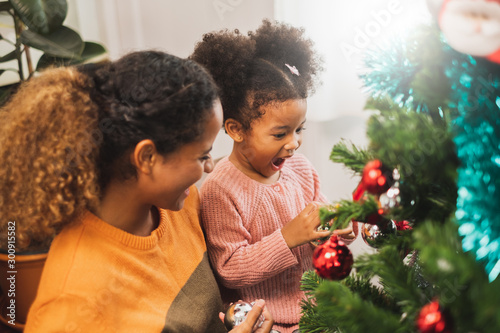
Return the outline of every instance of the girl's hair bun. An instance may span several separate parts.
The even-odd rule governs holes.
[[[191,58],[206,67],[219,87],[225,120],[231,118],[239,121],[245,130],[249,129],[251,122],[263,115],[260,107],[269,103],[284,101],[291,99],[303,99],[313,92],[317,81],[317,75],[321,69],[321,61],[314,51],[312,41],[305,38],[303,29],[293,27],[286,24],[264,20],[259,28],[254,32],[250,32],[245,37],[237,30],[231,31],[227,30],[205,34],[200,42],[196,46]]]
[[[190,58],[204,66],[210,73],[214,79],[219,89],[223,109],[228,110],[232,110],[240,108],[245,96],[245,91],[248,84],[252,62],[255,57],[255,42],[239,32],[239,30],[231,31],[226,29],[215,33],[208,33],[204,35],[202,41],[195,46],[195,51]]]

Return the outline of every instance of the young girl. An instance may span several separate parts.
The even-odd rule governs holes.
[[[303,31],[286,25],[264,21],[260,28],[246,37],[238,32],[223,31],[206,35],[196,47],[191,57],[209,70],[220,89],[226,131],[234,141],[232,153],[218,163],[213,173],[207,177],[201,188],[202,222],[206,232],[209,256],[223,286],[238,291],[234,299],[250,299],[263,296],[276,322],[274,328],[282,333],[297,330],[299,321],[300,303],[304,293],[300,291],[300,280],[304,271],[311,269],[313,248],[308,242],[329,235],[328,231],[316,231],[320,223],[318,211],[321,202],[327,202],[321,191],[317,173],[304,156],[296,153],[301,144],[306,121],[307,97],[313,91],[320,64],[312,49],[312,42],[303,37]]]
[[[222,112],[215,85],[209,75],[196,63],[159,52],[145,51],[130,54],[113,63],[78,70],[69,68],[51,70],[24,84],[0,115],[0,160],[2,235],[6,235],[4,221],[16,220],[18,247],[45,243],[58,233],[51,245],[36,297],[28,316],[25,332],[226,332],[218,313],[222,308],[219,291],[208,262],[205,243],[198,216],[199,207],[197,189],[192,185],[206,172],[210,172],[213,167],[209,152],[222,123]],[[250,332],[264,305],[261,299],[245,322],[233,332]],[[265,320],[261,332],[269,332],[273,322],[265,310]]]

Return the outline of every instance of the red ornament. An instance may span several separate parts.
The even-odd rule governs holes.
[[[348,276],[351,271],[353,263],[353,257],[351,252],[344,242],[340,241],[336,235],[333,235],[330,239],[316,248],[313,254],[313,263],[316,272],[320,277],[332,280],[341,280]]]
[[[441,308],[438,301],[432,301],[426,305],[422,308],[417,319],[417,327],[420,333],[452,333],[452,326],[450,318]]]
[[[383,217],[383,216],[377,213],[373,213],[368,216],[364,222],[369,224],[378,225],[382,223],[387,220]]]
[[[362,197],[364,192],[367,191],[372,194],[378,195],[384,193],[389,189],[393,182],[390,169],[385,167],[380,160],[374,160],[367,163],[363,169],[362,178],[360,183],[356,189],[353,194],[353,201],[359,201]]]
[[[398,231],[412,230],[413,229],[409,222],[405,220],[401,221],[395,221],[396,227]]]
[[[362,219],[363,218],[359,218],[355,221],[356,220],[350,220],[353,222],[358,222],[372,224],[379,224],[385,220],[386,220],[382,215],[378,214],[378,210],[376,213],[369,214],[369,215]]]

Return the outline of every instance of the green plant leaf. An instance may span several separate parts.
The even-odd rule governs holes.
[[[29,30],[24,30],[21,34],[20,39],[22,43],[34,48],[41,50],[51,56],[65,58],[80,58],[84,48],[84,44],[79,34],[75,31],[67,27],[63,26],[49,35],[41,35]]]
[[[101,44],[90,42],[84,42],[84,49],[79,59],[73,58],[67,58],[55,57],[45,54],[41,56],[37,64],[36,70],[39,71],[52,66],[58,67],[63,66],[67,66],[79,64],[84,63],[100,56],[104,55],[108,52]]]
[[[16,59],[16,52],[15,50],[1,57],[0,58],[0,63],[6,62],[9,61]]]
[[[68,9],[67,0],[9,0],[16,13],[27,27],[37,33],[46,35],[55,31],[62,26],[67,14]]]
[[[81,56],[84,60],[85,61],[104,54],[108,52],[107,51],[106,48],[102,45],[98,43],[92,42],[85,42],[84,49]]]

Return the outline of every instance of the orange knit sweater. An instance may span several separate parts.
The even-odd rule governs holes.
[[[88,211],[80,221],[65,228],[53,241],[44,270],[36,299],[29,312],[25,333],[58,332],[227,332],[217,315],[222,307],[219,291],[208,261],[203,233],[199,224],[199,199],[197,189],[193,186],[182,210],[178,212],[160,210],[160,223],[150,236],[140,237],[127,233],[108,224]]]
[[[304,156],[298,154],[285,162],[278,182],[270,185],[263,184],[251,179],[239,170],[226,158],[222,159],[204,182],[201,188],[202,222],[206,233],[209,257],[222,285],[237,292],[232,301],[239,299],[250,301],[260,298],[264,299],[276,323],[274,328],[283,333],[297,329],[300,316],[300,301],[305,295],[300,290],[300,280],[303,272],[312,268],[312,247],[309,243],[290,250],[281,233],[281,228],[299,214],[312,201],[326,202],[326,198],[320,193],[318,174]]]

